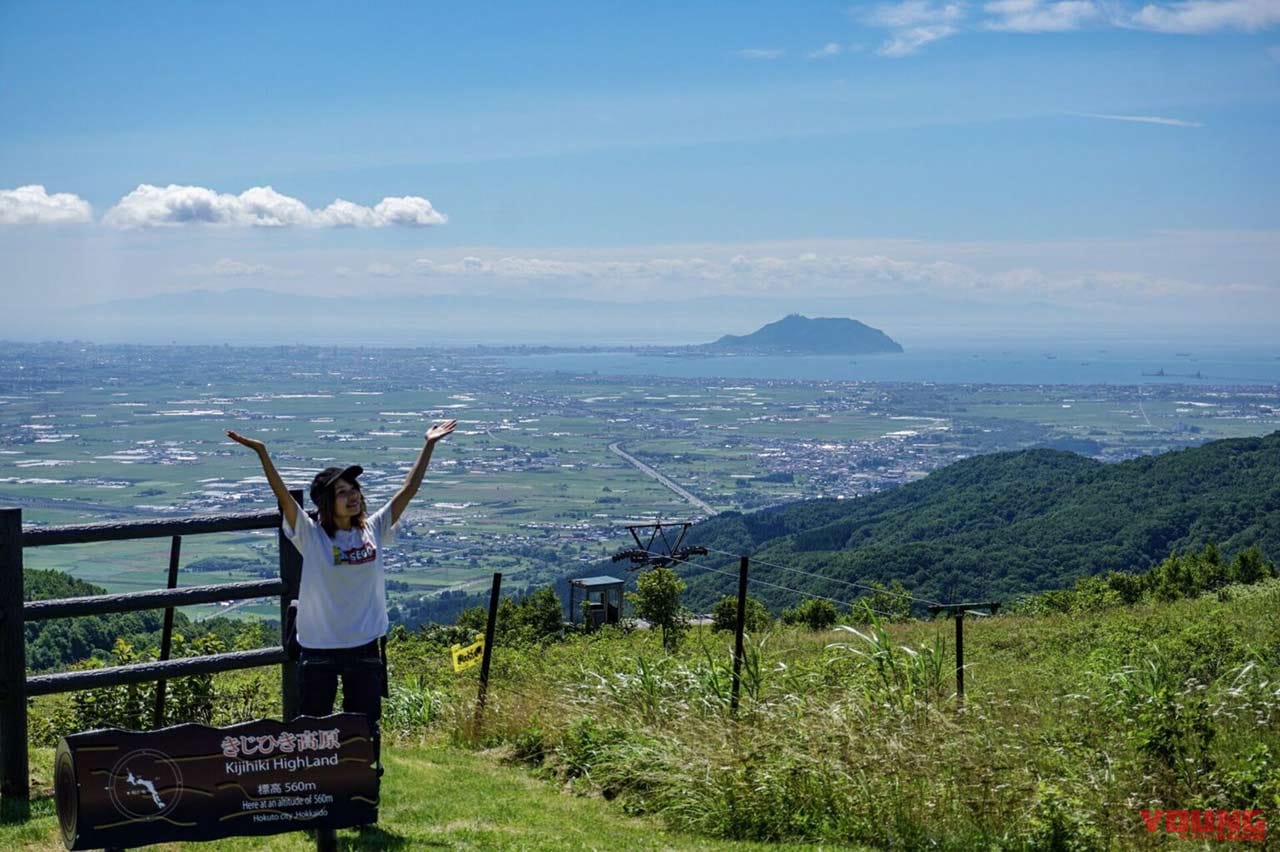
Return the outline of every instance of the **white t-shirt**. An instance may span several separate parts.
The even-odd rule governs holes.
[[[299,642],[304,648],[322,649],[358,647],[385,635],[388,628],[382,548],[394,540],[399,527],[392,524],[392,509],[389,503],[367,519],[363,529],[338,530],[331,538],[319,524],[300,508],[297,513],[297,529],[291,529],[286,520],[282,525],[283,531],[304,558],[299,592],[297,624]]]

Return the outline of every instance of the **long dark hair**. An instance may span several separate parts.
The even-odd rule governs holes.
[[[361,511],[351,519],[352,528],[360,529],[365,525],[367,518],[367,509],[362,490],[358,482],[344,478],[335,481],[317,496],[317,519],[324,530],[331,538],[336,535],[338,528],[335,518],[334,509],[336,486],[339,481],[348,482],[361,496]]]

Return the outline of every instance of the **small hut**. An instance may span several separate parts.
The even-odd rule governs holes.
[[[624,580],[607,575],[569,580],[569,617],[575,623],[579,623],[579,615],[586,630],[593,631],[603,625],[617,623],[622,616]],[[581,597],[580,605],[577,601]]]

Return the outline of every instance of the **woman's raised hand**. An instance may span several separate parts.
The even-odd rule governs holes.
[[[265,443],[259,440],[243,436],[232,430],[226,430],[227,436],[236,442],[260,454],[264,453],[266,449]]]
[[[434,443],[452,433],[457,425],[457,419],[452,419],[435,424],[426,432],[426,441],[429,443]]]

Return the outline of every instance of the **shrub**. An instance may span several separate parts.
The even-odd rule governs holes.
[[[724,596],[712,608],[712,631],[732,631],[736,629],[737,611],[737,596]],[[749,595],[745,601],[745,630],[749,633],[761,633],[768,629],[771,623],[771,616],[764,604]]]
[[[873,591],[860,597],[853,605],[853,615],[861,618],[863,607],[870,608],[879,617],[890,622],[900,622],[910,620],[912,612],[912,601],[906,588],[900,580],[895,579],[887,586],[878,581],[873,581],[869,584]]]
[[[810,630],[817,631],[827,630],[834,626],[837,620],[837,613],[833,604],[823,599],[817,598],[808,598],[800,604],[783,612],[781,618],[784,624],[799,624],[807,626]]]

